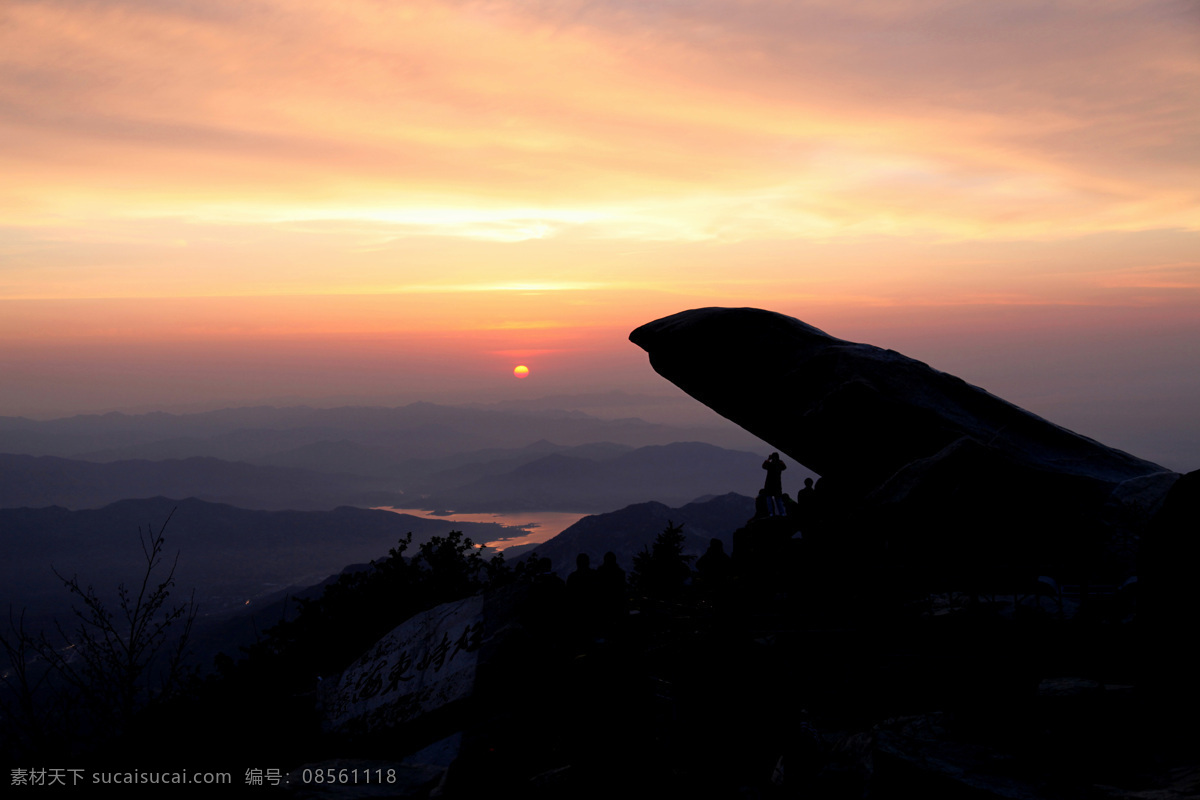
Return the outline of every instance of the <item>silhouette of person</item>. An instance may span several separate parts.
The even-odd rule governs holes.
[[[802,525],[811,521],[814,515],[816,502],[815,491],[812,478],[804,478],[804,488],[798,492],[795,500],[796,514],[799,518]]]
[[[602,617],[606,623],[612,623],[624,616],[626,597],[626,575],[624,570],[619,567],[614,553],[610,551],[605,554],[602,565],[596,570],[599,587],[599,596]]]
[[[566,584],[568,597],[576,617],[576,622],[582,631],[594,627],[600,607],[600,579],[596,571],[590,567],[590,557],[585,553],[579,553],[576,560],[577,569],[568,576]]]
[[[717,538],[711,538],[708,550],[696,561],[696,567],[703,582],[708,585],[715,586],[725,581],[730,574],[732,567],[730,556],[725,553],[723,542]]]
[[[626,584],[626,578],[625,571],[619,567],[614,552],[610,551],[605,554],[602,565],[596,570],[597,578],[606,595],[613,593],[623,596]]]
[[[545,629],[555,628],[561,624],[565,613],[567,589],[565,582],[553,572],[551,559],[546,557],[528,559],[524,577],[530,584],[530,597],[529,612],[531,621],[535,627],[541,627]]]
[[[590,557],[585,553],[579,553],[576,560],[577,569],[568,576],[567,581],[568,590],[573,594],[586,593],[594,593],[598,581],[597,572],[590,567]]]
[[[778,497],[783,494],[781,477],[781,473],[787,468],[785,463],[780,458],[778,452],[773,452],[763,464],[762,468],[767,471],[767,476],[764,488],[765,493],[771,497]]]

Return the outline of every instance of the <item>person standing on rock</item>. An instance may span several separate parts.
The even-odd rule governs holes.
[[[781,478],[782,471],[786,469],[786,465],[780,458],[778,452],[772,452],[766,461],[763,462],[762,468],[767,471],[767,476],[764,491],[767,496],[772,497],[781,497],[783,494]]]

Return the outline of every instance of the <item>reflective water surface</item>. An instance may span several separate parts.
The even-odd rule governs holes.
[[[512,530],[512,536],[484,543],[499,551],[517,545],[545,542],[588,514],[567,512],[520,512],[435,514],[425,509],[381,507],[379,509],[431,519],[467,522],[488,522],[500,524]]]

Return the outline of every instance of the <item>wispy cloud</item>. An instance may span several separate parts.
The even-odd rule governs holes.
[[[628,320],[702,303],[874,308],[1119,303],[1193,294],[1200,217],[1200,17],[1194,4],[1175,0],[972,3],[914,0],[883,3],[822,0],[612,0],[415,0],[399,4],[363,0],[6,0],[0,17],[0,297],[63,301],[65,311],[39,312],[5,328],[23,340],[55,329],[125,331],[120,316],[148,298],[242,298],[153,316],[157,330],[415,332],[461,328],[526,338],[604,319]],[[104,312],[70,306],[72,299],[114,298]]]
[[[554,282],[506,283],[475,283],[422,285],[418,284],[393,287],[393,291],[404,293],[417,293],[504,292],[526,294],[538,294],[548,292],[579,291],[607,288],[614,288],[610,285],[598,282],[560,281]]]
[[[920,231],[949,236],[1020,237],[1195,225],[1200,186],[1194,134],[1200,127],[1196,15],[1182,3],[1011,4],[762,2],[632,3],[240,3],[10,2],[1,12],[0,123],[6,145],[0,213],[12,219],[170,213],[201,219],[222,209],[251,224],[266,218],[385,220],[399,225],[398,235],[446,234],[506,242],[554,235],[564,226],[585,225],[607,236],[696,240]]]
[[[1098,276],[1098,285],[1104,288],[1117,289],[1200,289],[1200,262],[1143,266],[1112,271]]]

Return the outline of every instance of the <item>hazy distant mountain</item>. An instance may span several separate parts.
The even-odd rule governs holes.
[[[328,409],[255,407],[179,415],[161,413],[86,415],[43,422],[14,417],[0,418],[0,452],[55,456],[100,461],[210,457],[259,463],[284,453],[323,443],[349,443],[366,447],[375,454],[366,460],[378,466],[389,460],[435,458],[486,448],[519,448],[544,438],[568,447],[597,441],[636,446],[694,440],[741,446],[753,441],[737,428],[691,428],[648,423],[638,419],[606,420],[580,413],[478,409],[415,403],[395,408],[348,407]],[[343,460],[336,467],[342,472],[347,465]]]
[[[0,508],[59,506],[74,509],[98,508],[123,499],[161,496],[187,497],[250,508],[273,510],[295,509],[302,510],[332,509],[340,505],[375,506],[402,504],[402,493],[396,490],[395,482],[355,475],[326,475],[304,470],[259,466],[210,458],[156,461],[138,460],[98,463],[52,457],[0,454]]]
[[[421,475],[417,480],[404,482],[405,490],[411,494],[431,495],[449,491],[507,473],[550,456],[558,456],[593,462],[608,461],[630,452],[635,448],[611,443],[594,443],[570,447],[554,444],[543,439],[521,449],[492,449],[435,460],[408,461],[400,467],[413,475]],[[439,465],[446,465],[440,468],[433,468]]]
[[[708,548],[711,538],[722,539],[727,553],[732,553],[732,534],[754,515],[754,500],[732,492],[721,496],[672,508],[660,502],[639,503],[613,512],[587,516],[548,541],[540,544],[515,546],[505,551],[506,560],[517,561],[536,551],[539,556],[550,558],[556,572],[564,576],[574,570],[578,553],[588,553],[593,566],[598,566],[607,551],[614,552],[621,567],[627,571],[631,570],[634,556],[653,543],[656,536],[664,530],[669,522],[683,526],[685,541],[685,554],[700,555]]]
[[[124,499],[160,496],[189,497],[252,509],[328,510],[341,505],[441,508],[464,512],[549,510],[599,512],[651,500],[677,506],[701,495],[729,492],[756,493],[763,480],[760,455],[694,442],[635,448],[608,442],[567,447],[542,440],[522,448],[492,449],[436,458],[412,459],[391,465],[394,477],[319,472],[312,470],[232,462],[208,457],[154,461],[139,459],[100,463],[51,457],[0,454],[0,508],[59,506],[75,509],[96,508]],[[352,465],[355,453],[368,447],[346,443],[339,447],[310,446],[311,456],[342,454],[344,465]],[[797,485],[808,472],[796,464],[787,485]]]
[[[565,510],[578,511],[601,511],[653,500],[676,506],[702,495],[736,491],[753,495],[763,483],[762,456],[752,453],[727,450],[703,443],[689,442],[645,447],[599,461],[558,453],[533,460],[502,474],[483,477],[456,488],[433,494],[422,505],[465,511]]]
[[[72,511],[59,507],[32,509],[0,509],[0,608],[30,608],[31,615],[43,620],[51,612],[64,619],[71,599],[51,571],[51,565],[67,577],[77,573],[83,583],[93,585],[104,594],[112,594],[120,581],[138,577],[142,559],[137,530],[158,529],[175,509],[165,533],[168,554],[179,553],[176,596],[185,598],[194,587],[204,614],[237,608],[289,586],[314,584],[348,565],[382,557],[410,530],[416,543],[457,528],[478,543],[512,535],[512,530],[492,523],[451,522],[380,511],[344,507],[329,511],[253,511],[191,499],[175,500],[160,498],[121,501],[100,509]]]
[[[299,468],[317,471],[373,475],[392,480],[407,492],[428,493],[464,484],[478,478],[501,473],[551,453],[563,453],[596,460],[612,457],[633,450],[630,446],[604,442],[572,446],[560,445],[541,439],[525,446],[514,448],[489,448],[436,457],[405,458],[401,448],[357,444],[349,441],[321,442],[258,459],[255,463]]]

